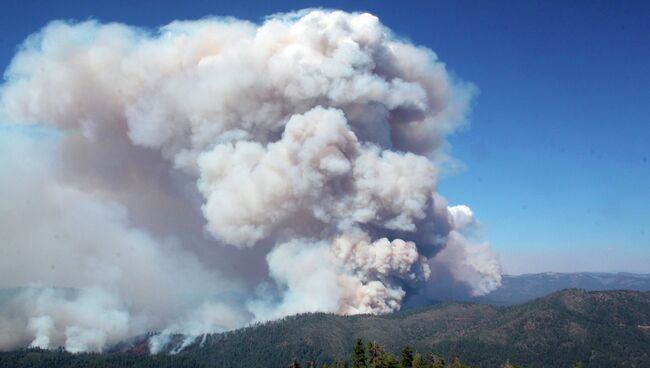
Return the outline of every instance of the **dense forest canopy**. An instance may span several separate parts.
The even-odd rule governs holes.
[[[471,367],[502,368],[507,362],[529,368],[570,367],[579,362],[586,367],[610,368],[614,366],[650,367],[650,329],[643,326],[650,326],[650,293],[626,291],[588,292],[580,290],[567,290],[521,305],[504,307],[467,303],[446,303],[425,308],[380,316],[341,316],[323,313],[302,314],[225,333],[203,335],[181,349],[177,348],[187,341],[187,336],[171,335],[163,353],[151,355],[149,351],[150,334],[127,341],[101,354],[29,349],[0,353],[0,367],[163,367],[284,368],[291,364],[305,368],[334,368],[351,367],[372,368],[395,367],[411,364],[414,368],[438,366],[444,362],[445,366],[460,367],[464,364]]]

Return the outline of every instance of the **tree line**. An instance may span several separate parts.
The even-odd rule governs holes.
[[[441,355],[432,353],[424,354],[414,351],[410,345],[407,345],[402,349],[399,358],[393,355],[376,342],[372,341],[365,343],[361,338],[357,338],[352,348],[352,354],[350,363],[344,360],[337,360],[331,364],[327,363],[319,364],[313,361],[309,361],[303,364],[294,359],[288,366],[288,368],[394,368],[472,368],[466,365],[457,357],[448,362]],[[522,368],[507,362],[503,364],[503,368]]]
[[[30,348],[6,352],[0,352],[0,367],[25,368],[178,368],[186,367],[199,368],[266,366],[275,366],[274,359],[270,355],[263,361],[258,360],[252,363],[245,363],[242,358],[246,355],[246,351],[241,351],[233,356],[231,361],[226,362],[215,360],[204,350],[199,350],[187,353],[175,355],[164,354],[146,355],[127,353],[111,353],[107,354],[89,353],[69,353],[62,349],[54,350],[45,350],[37,348]],[[413,350],[410,345],[404,346],[399,356],[393,355],[378,343],[371,341],[364,343],[363,339],[356,339],[352,347],[350,360],[339,359],[320,363],[315,361],[303,361],[293,360],[287,368],[472,368],[457,357],[447,360],[440,354],[428,353],[422,354]],[[522,368],[506,361],[501,368]],[[572,368],[582,368],[582,364],[578,363],[573,364]]]

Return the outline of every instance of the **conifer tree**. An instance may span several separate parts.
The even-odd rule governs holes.
[[[379,359],[382,351],[382,348],[375,342],[369,342],[368,345],[367,349],[368,353],[368,367],[371,368],[378,368],[380,367],[379,363]]]
[[[399,368],[399,365],[397,359],[391,354],[387,352],[382,349],[380,354],[379,361],[379,368]]]
[[[413,366],[413,352],[412,348],[408,345],[406,345],[403,349],[401,353],[401,358],[399,363],[399,367],[402,368],[412,368]]]
[[[352,368],[368,368],[365,347],[361,338],[357,338],[354,345],[353,349],[352,360]]]
[[[429,361],[426,357],[419,353],[415,353],[413,360],[413,364],[412,367],[415,368],[430,368],[432,365],[432,361]]]

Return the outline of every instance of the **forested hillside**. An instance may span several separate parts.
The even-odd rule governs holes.
[[[227,333],[204,336],[178,354],[149,356],[145,352],[147,343],[145,338],[119,348],[123,351],[100,355],[72,355],[62,352],[47,352],[28,350],[0,355],[0,367],[75,367],[80,366],[111,367],[182,366],[193,367],[287,367],[294,359],[301,363],[332,364],[338,361],[350,362],[353,343],[358,338],[378,344],[397,357],[407,344],[424,356],[434,354],[451,362],[456,356],[469,366],[500,367],[509,362],[526,367],[570,367],[578,361],[586,367],[650,367],[650,335],[644,326],[650,325],[650,293],[627,291],[590,292],[572,289],[563,291],[521,305],[505,307],[466,303],[446,303],[423,309],[381,316],[339,316],[327,314],[309,314],[296,316]],[[167,347],[168,352],[174,350],[183,337],[177,336]]]

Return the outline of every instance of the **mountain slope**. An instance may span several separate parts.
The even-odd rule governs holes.
[[[633,367],[650,366],[650,336],[637,326],[650,324],[650,294],[628,291],[590,292],[579,290],[566,290],[519,306],[505,307],[463,303],[444,304],[425,309],[384,316],[356,316],[346,317],[324,314],[307,314],[228,333],[207,336],[202,345],[197,343],[181,353],[201,356],[221,367],[284,367],[293,357],[305,360],[329,361],[335,358],[347,358],[354,338],[359,337],[377,342],[395,354],[407,343],[422,352],[437,352],[449,357],[458,355],[466,362],[484,367],[496,367],[508,360],[530,367],[568,367],[578,359],[590,367],[628,366]]]
[[[68,353],[25,350],[0,354],[0,366],[15,367],[219,367],[273,368],[286,367],[291,360],[330,362],[338,358],[348,360],[353,340],[357,337],[378,342],[395,354],[406,344],[423,353],[435,352],[449,358],[458,356],[465,362],[477,367],[500,367],[506,360],[527,367],[568,367],[579,360],[587,367],[650,367],[650,329],[642,326],[650,326],[650,292],[620,291],[589,291],[569,289],[520,305],[500,307],[483,304],[450,303],[383,316],[340,316],[318,313],[295,316],[226,333],[202,336],[175,355],[160,354],[153,356],[147,355],[149,335],[123,344],[110,353],[73,355]],[[166,348],[168,352],[175,351],[184,340],[185,336],[173,336]]]

